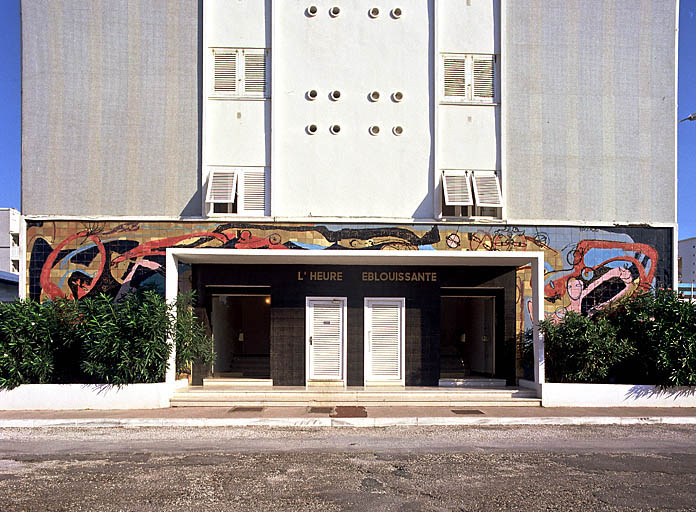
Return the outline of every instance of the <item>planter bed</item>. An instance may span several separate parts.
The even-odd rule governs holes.
[[[561,383],[542,383],[541,389],[542,406],[549,407],[567,406],[572,407],[696,407],[696,387],[686,387],[662,388],[652,385],[608,384]]]
[[[187,385],[188,380],[179,380],[172,384],[168,383],[148,383],[134,384],[118,387],[110,385],[68,384],[25,384],[11,390],[0,390],[0,410],[64,410],[97,409],[105,410],[112,409],[145,409],[166,408],[170,406],[170,399],[175,389]]]

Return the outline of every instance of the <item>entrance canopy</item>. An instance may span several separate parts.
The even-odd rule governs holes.
[[[422,250],[418,251],[390,250],[298,250],[191,248],[167,248],[166,253],[166,298],[170,303],[174,301],[178,292],[178,264],[230,264],[234,265],[257,264],[279,265],[288,264],[357,265],[440,266],[489,266],[519,267],[530,266],[532,271],[532,296],[533,318],[537,321],[543,317],[544,257],[543,252],[533,251],[526,252],[500,251],[438,251]],[[544,350],[537,323],[533,325],[535,364],[534,369],[537,386],[544,381]],[[167,382],[173,383],[175,379],[175,353],[172,349],[167,375]]]

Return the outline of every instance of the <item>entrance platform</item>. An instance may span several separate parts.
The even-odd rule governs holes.
[[[361,406],[461,407],[506,406],[541,407],[541,402],[533,390],[514,387],[464,388],[418,387],[387,386],[383,387],[371,386],[340,387],[332,386],[269,386],[247,385],[243,383],[213,382],[206,380],[205,386],[191,386],[177,390],[170,402],[172,407],[286,407],[309,406],[316,407]]]

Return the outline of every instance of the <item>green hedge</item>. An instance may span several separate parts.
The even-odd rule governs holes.
[[[681,301],[676,293],[670,290],[658,290],[654,293],[641,293],[611,305],[589,318],[570,312],[560,323],[545,319],[539,324],[544,337],[547,380],[553,382],[586,382],[605,383],[654,384],[665,386],[696,386],[696,304]]]
[[[175,306],[170,307],[160,295],[152,291],[144,290],[131,293],[117,301],[105,294],[77,301],[59,300],[40,303],[33,301],[17,301],[0,304],[0,388],[11,389],[24,383],[103,383],[119,385],[132,383],[163,382],[171,349],[167,339],[171,333],[177,345],[177,372],[187,371],[190,361],[202,361],[208,363],[212,360],[212,341],[191,308],[194,298],[191,293],[180,295]]]

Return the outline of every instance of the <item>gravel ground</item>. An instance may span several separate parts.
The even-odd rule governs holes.
[[[552,427],[542,427],[331,429],[169,429],[149,428],[127,429],[0,429],[0,510],[20,511],[69,510],[242,510],[500,510],[696,510],[696,426]]]

